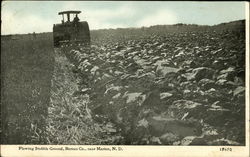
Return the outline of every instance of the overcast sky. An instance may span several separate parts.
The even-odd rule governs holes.
[[[38,1],[39,2],[31,1],[14,1],[6,2],[2,2],[2,8],[1,13],[2,25],[1,34],[11,34],[39,32],[51,32],[54,23],[60,23],[61,17],[57,13],[64,10],[81,10],[82,12],[79,17],[82,20],[88,21],[91,29],[126,27],[137,27],[154,25],[159,24],[169,24],[182,23],[193,24],[212,25],[235,20],[245,19],[245,2],[168,2],[160,1],[152,2],[146,1],[142,2],[136,1],[111,1],[107,2],[103,1],[78,1],[74,2],[70,1],[44,1],[46,2]]]

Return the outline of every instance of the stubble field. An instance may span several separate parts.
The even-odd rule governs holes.
[[[80,45],[65,45],[55,50],[55,64],[51,82],[50,101],[46,118],[46,133],[45,144],[96,144],[173,145],[245,145],[245,41],[244,24],[239,21],[232,24],[227,24],[214,27],[179,25],[166,27],[162,26],[157,26],[149,28],[133,29],[101,30],[91,32],[92,42],[89,47]]]

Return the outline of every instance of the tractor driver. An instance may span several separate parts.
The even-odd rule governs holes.
[[[79,21],[78,15],[76,14],[75,18],[73,20],[74,23],[78,23]]]

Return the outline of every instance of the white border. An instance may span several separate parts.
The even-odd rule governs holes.
[[[249,33],[250,21],[249,16],[250,10],[250,6],[249,2],[246,2],[245,8],[246,16],[246,94],[245,92],[246,96],[246,146],[247,146],[249,151],[249,138],[250,134],[249,125],[249,120],[250,122],[249,116],[250,112],[249,107],[250,103],[249,94],[250,94],[249,89],[250,82],[249,77],[250,77],[249,68],[249,62],[250,64],[249,55],[250,44],[249,41],[249,37],[250,31]],[[248,151],[248,156],[250,156],[250,155]]]

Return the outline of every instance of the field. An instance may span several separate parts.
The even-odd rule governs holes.
[[[31,46],[27,44],[17,47],[11,46],[19,43],[1,43],[7,45],[3,50],[6,60],[1,67],[8,67],[8,70],[1,70],[4,84],[18,86],[28,86],[17,90],[13,87],[7,88],[2,87],[2,93],[7,93],[2,102],[9,113],[2,117],[4,121],[22,124],[16,120],[19,114],[26,116],[34,113],[22,113],[24,109],[19,107],[18,102],[11,102],[11,98],[20,98],[27,110],[32,111],[28,106],[39,106],[39,99],[45,98],[43,108],[35,110],[35,115],[46,117],[39,124],[43,129],[44,134],[32,130],[37,123],[29,121],[28,124],[32,124],[30,132],[36,135],[35,141],[31,140],[33,136],[28,137],[29,141],[10,141],[6,143],[28,143],[43,142],[49,144],[96,144],[171,145],[245,145],[245,42],[244,21],[238,21],[211,27],[179,24],[172,26],[157,26],[146,28],[114,29],[91,31],[92,42],[90,46],[74,45],[65,45],[52,51],[51,40],[43,41],[36,39]],[[32,81],[35,87],[45,92],[33,100],[32,94]],[[32,69],[28,76],[19,74],[21,65],[23,65],[23,69]],[[23,78],[33,78],[31,82],[24,83]],[[36,40],[45,45],[37,48]],[[9,140],[13,135],[3,136]],[[46,86],[41,85],[43,81],[47,82]],[[26,103],[32,99],[33,103]],[[27,95],[28,99],[22,99]],[[13,55],[6,55],[15,52]],[[34,116],[29,119],[34,120]],[[35,52],[31,51],[32,47]]]
[[[48,111],[48,106],[50,99],[50,87],[54,64],[54,53],[52,45],[52,40],[46,35],[41,35],[34,37],[31,35],[20,35],[13,38],[1,38],[1,125],[1,142],[5,144],[41,144],[45,143],[46,125],[46,119]]]

